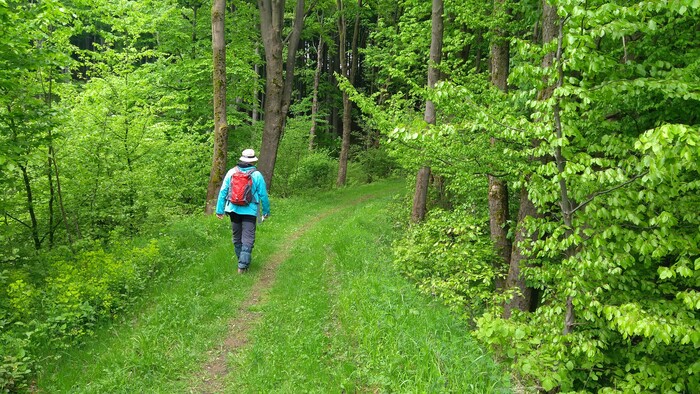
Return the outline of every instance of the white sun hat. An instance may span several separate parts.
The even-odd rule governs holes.
[[[255,155],[255,151],[252,149],[244,149],[241,156],[239,159],[242,162],[251,163],[256,162],[259,160],[258,159]]]

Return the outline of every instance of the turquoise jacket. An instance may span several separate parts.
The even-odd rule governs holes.
[[[260,172],[253,166],[241,168],[241,171],[249,172],[254,171],[252,175],[253,185],[253,202],[245,206],[240,206],[230,203],[227,198],[229,192],[231,177],[237,166],[229,170],[226,175],[223,182],[218,196],[216,212],[218,215],[230,212],[234,212],[240,215],[246,215],[257,216],[258,212],[258,207],[261,202],[262,206],[262,213],[264,217],[270,214],[270,207],[265,180]]]

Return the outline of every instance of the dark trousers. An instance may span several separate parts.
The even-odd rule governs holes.
[[[255,240],[256,224],[256,217],[251,215],[241,215],[231,212],[229,214],[230,219],[231,219],[234,249],[236,255],[238,259],[238,268],[247,269],[251,262],[251,255]]]

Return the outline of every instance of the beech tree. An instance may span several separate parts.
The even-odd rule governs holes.
[[[285,6],[285,0],[258,0],[258,6],[260,14],[260,25],[265,53],[265,64],[266,78],[264,106],[264,126],[258,168],[265,178],[268,188],[272,185],[277,152],[291,101],[294,73],[296,52],[304,23],[304,0],[297,0],[294,15],[292,30],[287,39],[283,39],[283,33]],[[287,44],[287,61],[283,63],[284,44]]]
[[[509,195],[506,181],[493,174],[488,174],[488,201],[491,238],[501,259],[497,264],[496,270],[500,271],[510,265],[512,246],[508,237],[509,227]],[[507,93],[508,89],[508,77],[510,56],[508,38],[502,25],[495,24],[491,46],[490,75],[490,82],[502,92]],[[508,12],[505,8],[505,0],[495,0],[494,4],[493,17],[497,19],[507,16]],[[504,288],[504,281],[499,277],[496,281],[496,289]],[[496,138],[492,136],[490,142],[492,146],[496,146]]]
[[[213,73],[214,144],[212,166],[209,179],[205,212],[209,214],[213,213],[216,208],[216,203],[223,178],[227,171],[227,158],[228,128],[226,116],[226,56],[225,33],[225,16],[226,4],[225,0],[214,0],[211,13],[212,27]]]
[[[358,45],[358,38],[360,27],[360,16],[362,8],[362,0],[358,0],[354,23],[352,38],[350,42],[351,48],[351,53],[349,62],[347,52],[347,10],[343,0],[337,0],[338,18],[339,46],[339,62],[341,73],[348,81],[350,84],[354,84],[359,60]],[[346,91],[343,91],[342,140],[338,167],[337,186],[343,186],[346,181],[349,152],[350,151],[352,122],[352,104]]]
[[[443,25],[443,20],[444,6],[442,0],[432,0],[431,23],[431,37],[427,84],[429,90],[434,88],[439,78],[439,65],[442,53]],[[427,197],[429,182],[431,174],[430,167],[425,165],[418,170],[416,177],[416,185],[414,194],[411,218],[412,222],[419,222],[424,219],[426,211]],[[425,103],[424,121],[429,125],[436,125],[436,110],[434,102],[428,98]]]
[[[505,305],[503,316],[509,318],[514,307],[522,311],[528,311],[532,306],[533,289],[527,285],[524,274],[522,272],[528,261],[528,256],[531,252],[529,241],[533,241],[536,237],[536,233],[526,227],[526,221],[538,217],[537,207],[532,202],[528,188],[523,185],[519,196],[520,200],[515,238],[513,243],[512,254],[509,260],[509,270],[505,285],[507,290],[513,291],[512,297]],[[551,43],[556,41],[558,20],[556,7],[551,6],[547,0],[542,0],[542,20],[541,29],[542,45],[546,48],[551,47]],[[554,90],[554,84],[551,79],[545,78],[544,85],[538,93],[538,99],[542,101],[550,100]],[[553,51],[548,51],[544,56],[541,65],[546,69],[553,67],[555,54]],[[525,182],[529,181],[530,174],[525,174]]]

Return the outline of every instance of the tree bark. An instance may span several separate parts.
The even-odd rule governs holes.
[[[512,244],[507,235],[509,231],[508,221],[509,219],[509,196],[506,182],[494,176],[488,175],[488,199],[489,215],[490,233],[491,239],[494,244],[499,260],[494,268],[497,273],[501,272],[510,265],[512,249]],[[495,286],[497,290],[504,288],[504,281],[499,274],[495,281]]]
[[[291,99],[293,82],[296,51],[303,26],[304,16],[304,0],[298,0],[295,12],[295,18],[287,47],[286,74],[284,74],[283,53],[284,45],[282,37],[285,4],[285,0],[258,0],[260,15],[262,38],[265,51],[266,67],[266,80],[262,144],[259,157],[258,168],[265,179],[268,189],[272,184],[277,153]]]
[[[41,242],[39,236],[38,223],[35,211],[33,195],[30,180],[26,166],[20,163],[19,167],[22,173],[25,189],[27,196],[27,207],[31,222],[31,226],[29,226],[34,244],[35,249],[38,250],[41,248]]]
[[[219,190],[226,172],[227,156],[228,129],[226,115],[226,58],[225,35],[225,16],[226,0],[214,0],[212,7],[212,37],[213,59],[213,89],[214,131],[215,135],[212,164],[207,192],[207,197],[205,213],[210,214],[215,211]]]
[[[443,0],[432,0],[431,25],[431,42],[428,69],[427,82],[429,89],[433,89],[438,81],[439,77],[439,71],[438,67],[441,61],[443,34],[444,29],[443,18],[444,7]],[[436,125],[436,111],[434,103],[430,100],[426,100],[426,106],[424,114],[424,118],[425,122],[432,125]]]
[[[525,282],[525,278],[521,275],[521,268],[525,265],[527,257],[526,256],[525,241],[534,239],[534,234],[529,236],[523,224],[527,217],[537,217],[538,213],[536,208],[530,199],[526,187],[522,187],[520,193],[520,204],[518,216],[518,222],[510,260],[510,265],[507,279],[504,288],[515,291],[511,300],[505,303],[503,316],[507,319],[511,316],[513,309],[518,309],[522,311],[528,311],[533,293],[532,288],[528,287]]]
[[[318,101],[318,95],[321,73],[323,62],[323,52],[324,44],[323,37],[320,37],[317,49],[317,60],[313,83],[313,93],[311,113],[311,119],[312,123],[309,135],[309,151],[313,151],[317,130],[317,117],[319,104]]]
[[[482,64],[482,50],[483,34],[481,28],[476,30],[475,45],[476,50],[475,57],[475,73],[481,73]]]
[[[431,42],[427,80],[429,89],[433,89],[439,78],[439,73],[438,66],[441,60],[443,33],[444,28],[443,21],[443,17],[444,7],[443,0],[432,0],[431,25]],[[423,220],[427,211],[427,194],[431,171],[429,166],[422,166],[419,170],[416,177],[416,185],[413,202],[412,214],[411,218],[413,222],[419,222]],[[434,103],[430,100],[426,100],[426,104],[424,116],[425,122],[432,125],[436,124],[436,111]]]
[[[51,145],[50,150],[50,159],[53,164],[53,168],[55,172],[56,185],[59,204],[60,209],[62,217],[62,221],[64,222],[69,243],[72,250],[73,241],[73,237],[72,237],[68,219],[63,200],[63,196],[62,192],[59,169],[57,162],[55,151]],[[80,229],[78,224],[76,220],[76,235],[79,240],[81,237]]]
[[[344,11],[343,0],[337,0],[337,5],[340,15],[338,21],[338,25],[340,37],[339,41],[339,52],[341,73],[347,78],[350,84],[354,84],[358,60],[358,55],[357,42],[359,33],[360,11],[362,4],[362,0],[358,0],[358,10],[355,17],[353,35],[351,43],[351,55],[350,64],[347,63],[346,44],[347,26]],[[343,92],[342,140],[339,161],[339,168],[336,186],[343,186],[346,181],[349,152],[351,143],[352,112],[352,104],[347,93]]]
[[[52,249],[54,245],[54,236],[55,232],[54,225],[54,210],[53,206],[55,197],[55,191],[53,183],[52,169],[51,156],[51,145],[49,145],[49,156],[47,162],[47,177],[49,189],[48,214],[48,218],[49,222],[48,227],[48,235],[49,249]],[[49,137],[50,139],[50,132]]]
[[[253,89],[253,106],[251,116],[251,123],[254,124],[259,121],[259,109],[260,95],[258,89],[258,79],[260,75],[260,67],[258,63],[254,64],[255,81]],[[256,58],[259,57],[259,47],[258,48],[257,44],[255,50]]]
[[[512,245],[507,236],[509,230],[508,226],[509,212],[509,194],[506,182],[494,176],[488,175],[488,199],[491,239],[495,246],[500,260],[494,268],[497,273],[502,271],[509,266],[512,249]],[[491,46],[491,83],[503,92],[507,93],[507,81],[509,70],[509,44],[502,29],[496,28],[494,32],[494,40]],[[504,0],[494,0],[494,14],[505,12],[504,8]],[[501,277],[497,276],[495,282],[496,289],[502,289],[505,283]],[[495,146],[497,140],[491,136],[491,146]]]
[[[427,193],[431,170],[430,167],[424,166],[418,172],[416,179],[416,185],[413,202],[413,206],[411,218],[411,222],[417,223],[424,220],[427,209]]]

